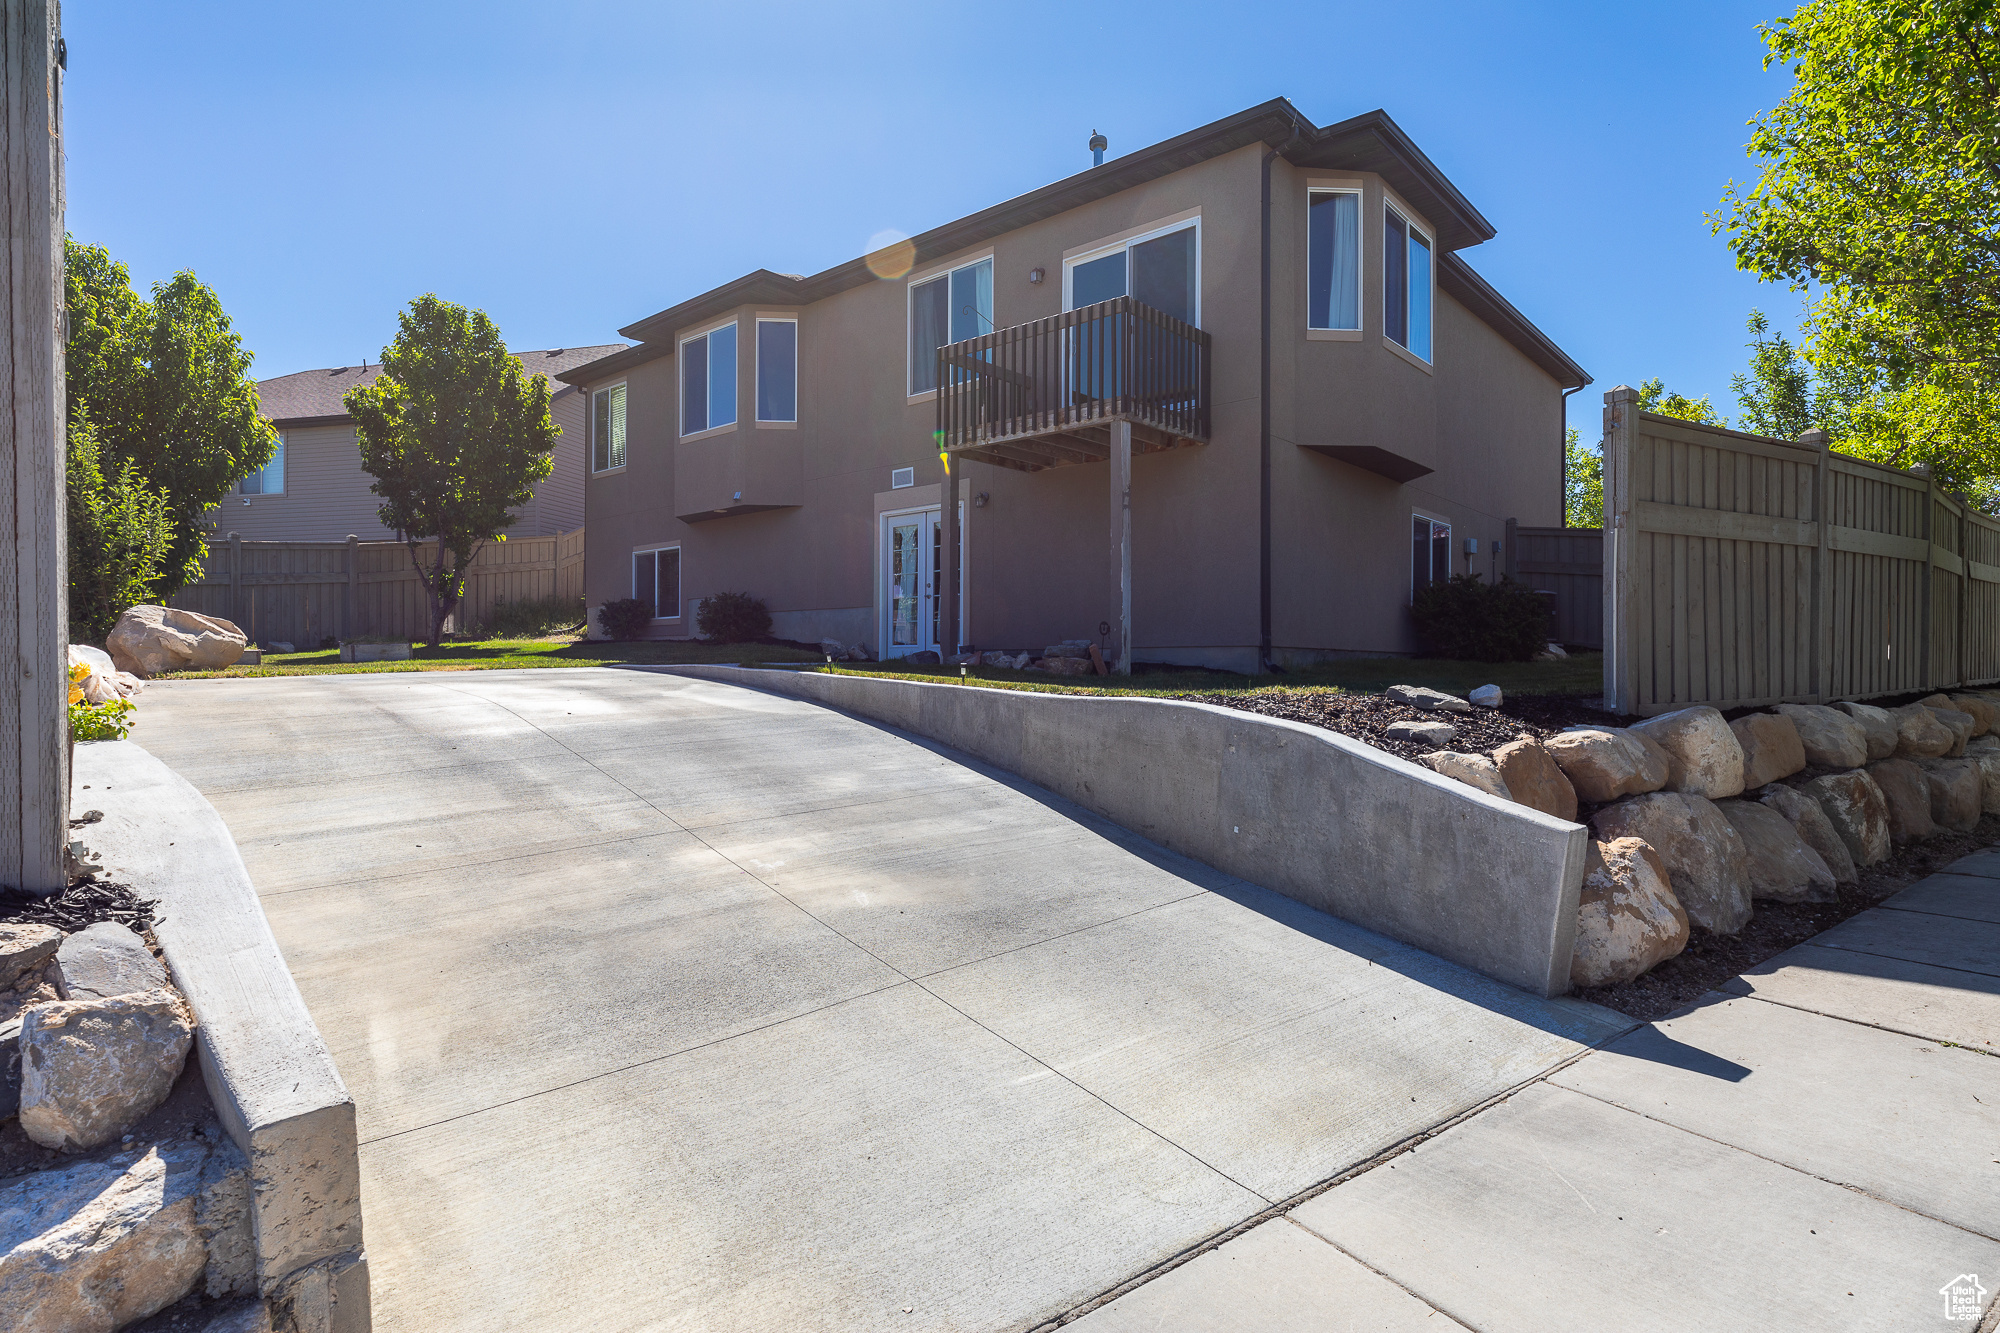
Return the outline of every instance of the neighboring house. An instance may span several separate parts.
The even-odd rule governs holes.
[[[759,270],[621,330],[639,344],[561,375],[592,394],[586,601],[639,596],[655,606],[655,637],[689,636],[700,597],[740,589],[765,599],[780,637],[865,643],[884,658],[964,643],[999,650],[1088,637],[1116,655],[1125,623],[1132,657],[1231,669],[1415,649],[1407,608],[1415,585],[1469,570],[1494,578],[1506,522],[1561,523],[1564,395],[1590,377],[1457,256],[1495,230],[1382,111],[1318,129],[1281,98],[807,278]],[[953,597],[946,548],[965,553],[957,634],[939,636]],[[948,464],[959,504],[940,508]]]
[[[260,410],[279,430],[279,446],[269,465],[239,482],[235,492],[211,513],[212,530],[219,536],[233,531],[246,540],[340,541],[352,533],[367,541],[393,538],[376,517],[382,500],[369,489],[374,479],[363,471],[354,425],[343,404],[343,394],[381,374],[379,364],[306,371],[258,382]],[[551,415],[563,432],[554,449],[554,472],[517,513],[517,523],[506,531],[513,537],[548,536],[584,525],[584,405],[578,390],[554,381],[563,372],[622,350],[622,344],[516,353],[529,374],[543,373],[552,379]]]

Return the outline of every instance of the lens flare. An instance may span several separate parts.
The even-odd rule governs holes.
[[[899,231],[887,230],[877,233],[870,239],[864,261],[871,272],[880,279],[889,281],[900,280],[914,267],[916,256],[915,246],[909,238]]]

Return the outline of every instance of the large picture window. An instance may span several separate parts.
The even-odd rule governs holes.
[[[601,472],[624,467],[626,462],[626,385],[620,384],[595,391],[592,401],[593,406],[591,427],[593,471]]]
[[[757,418],[759,422],[792,423],[797,421],[798,324],[796,320],[760,319],[756,321],[757,341]]]
[[[1389,338],[1426,362],[1432,360],[1432,246],[1429,238],[1393,208],[1384,207],[1384,332]]]
[[[237,491],[245,495],[279,495],[284,493],[285,435],[279,432],[271,460],[262,468],[248,474],[240,480]]]
[[[1313,190],[1308,192],[1308,327],[1312,330],[1360,330],[1361,228],[1361,194],[1354,190]]]
[[[1421,515],[1413,515],[1411,595],[1413,600],[1417,591],[1432,584],[1448,581],[1452,573],[1451,524]]]
[[[737,422],[737,325],[732,322],[685,341],[680,344],[682,435],[691,435]]]
[[[681,614],[680,549],[676,546],[635,552],[633,556],[632,596],[651,607],[654,619],[679,619]]]
[[[937,389],[936,350],[941,346],[977,336],[993,329],[993,260],[986,258],[909,286],[909,394],[914,395]]]

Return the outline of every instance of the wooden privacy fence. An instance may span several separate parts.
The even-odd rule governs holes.
[[[1606,395],[1604,481],[1607,524],[1604,597],[1606,699],[1616,711],[1648,715],[1703,702],[1723,709],[1786,702],[1825,702],[2000,681],[2000,523],[1936,488],[1924,470],[1904,471],[1830,452],[1820,431],[1788,443],[1640,412],[1635,391],[1622,386]]]
[[[1505,575],[1534,589],[1554,594],[1551,639],[1563,644],[1596,649],[1603,648],[1603,530],[1588,528],[1523,527],[1511,519],[1507,520],[1504,555]]]
[[[169,605],[233,621],[255,642],[289,641],[301,649],[317,646],[324,637],[348,638],[369,636],[419,638],[429,634],[429,606],[406,546],[398,541],[338,542],[244,541],[235,534],[211,545],[202,580],[184,588]],[[469,627],[487,624],[497,603],[583,595],[584,528],[555,536],[486,543],[468,571],[466,592],[452,623]],[[434,542],[419,547],[426,561],[435,557]]]

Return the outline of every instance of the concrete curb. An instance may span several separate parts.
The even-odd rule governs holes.
[[[1492,796],[1334,732],[1212,705],[1177,701],[1000,690],[809,671],[772,671],[720,666],[671,666],[648,671],[739,685],[827,704],[929,738],[1012,772],[1177,852],[1538,995],[1566,993],[1588,837],[1586,828]]]
[[[107,876],[158,902],[155,932],[175,981],[199,1020],[196,1044],[204,1079],[219,1116],[250,1164],[258,1285],[284,1329],[310,1333],[364,1333],[370,1326],[367,1267],[362,1244],[358,1151],[353,1103],[275,942],[242,859],[221,817],[197,790],[138,744],[122,741],[81,744],[75,752],[73,807],[103,810],[104,817],[81,834],[90,849],[102,855]]]

